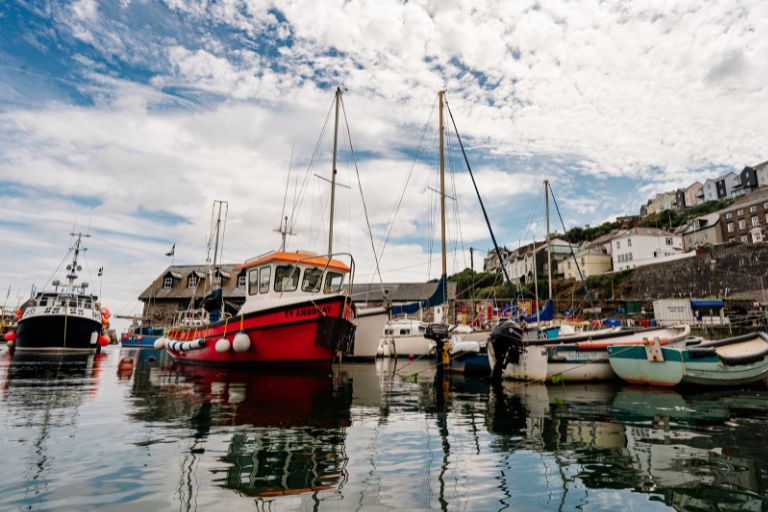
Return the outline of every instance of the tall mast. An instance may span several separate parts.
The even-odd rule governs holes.
[[[73,232],[69,234],[73,237],[76,237],[74,249],[73,254],[73,259],[71,264],[67,268],[68,272],[66,276],[70,286],[74,286],[74,282],[78,277],[77,273],[80,269],[77,262],[78,258],[81,248],[81,241],[82,237],[90,237],[90,235],[79,232],[77,233]],[[82,250],[84,251],[87,249],[83,248]]]
[[[218,255],[220,226],[221,222],[221,215],[222,201],[215,201],[215,204],[218,203],[218,211],[215,232],[215,242],[213,262],[213,268],[215,273],[218,257]]]
[[[548,180],[544,180],[545,194],[546,218],[546,242],[548,278],[548,299],[552,300],[552,280],[551,257],[550,230],[549,198],[549,187]]]
[[[444,114],[443,109],[444,97],[445,91],[438,91],[439,101],[439,147],[440,153],[439,157],[440,169],[440,202],[441,224],[441,241],[442,263],[442,277],[447,275],[446,235],[445,212],[445,183],[444,160]]]
[[[536,305],[536,312],[537,322],[540,322],[540,311],[539,307],[538,286],[538,280],[536,260],[536,246],[535,235],[533,241],[533,246],[532,250],[533,260],[534,282],[534,290]]]
[[[328,253],[330,256],[333,252],[333,234],[334,218],[335,196],[335,192],[337,168],[336,166],[337,156],[338,129],[339,121],[339,110],[342,91],[338,86],[335,95],[335,114],[334,137],[333,146],[332,169],[331,189],[330,208],[329,234],[328,241]]]

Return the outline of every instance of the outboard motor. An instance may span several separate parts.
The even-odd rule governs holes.
[[[494,357],[494,365],[491,371],[491,378],[494,382],[500,380],[504,369],[509,364],[519,364],[521,354],[523,350],[523,329],[514,322],[508,319],[504,319],[497,324],[491,331],[490,342]]]
[[[432,323],[427,325],[424,336],[426,338],[436,342],[436,360],[438,365],[441,363],[446,364],[450,360],[443,356],[448,354],[445,348],[445,344],[450,338],[450,328],[447,324],[441,323]],[[442,369],[442,365],[437,367]]]

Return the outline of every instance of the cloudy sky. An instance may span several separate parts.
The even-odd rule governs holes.
[[[513,246],[543,232],[543,180],[550,178],[567,226],[598,223],[621,214],[636,213],[649,195],[768,159],[765,107],[768,103],[768,5],[764,2],[594,2],[590,1],[512,2],[350,0],[346,1],[165,0],[77,1],[12,0],[0,3],[0,236],[3,242],[0,288],[12,287],[10,302],[45,284],[66,251],[71,227],[90,231],[88,261],[94,283],[98,266],[105,266],[103,299],[116,313],[138,312],[135,297],[171,261],[163,255],[175,242],[177,263],[203,261],[213,199],[229,200],[225,260],[236,261],[276,248],[287,182],[286,214],[297,219],[288,247],[322,251],[327,244],[328,184],[314,175],[330,177],[332,90],[343,85],[345,110],[360,177],[359,185],[345,125],[341,126],[338,180],[351,188],[338,188],[334,249],[354,252],[360,281],[372,280],[372,251],[361,200],[361,187],[379,251],[394,219],[382,266],[384,280],[421,281],[440,272],[435,230],[436,91],[444,87],[500,242]],[[491,244],[454,137],[449,137],[449,272],[467,267],[469,246],[487,250]]]

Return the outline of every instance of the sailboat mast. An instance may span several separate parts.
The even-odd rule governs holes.
[[[552,300],[552,280],[551,257],[550,230],[549,198],[549,187],[548,180],[544,180],[545,196],[546,220],[546,242],[548,278],[548,299]]]
[[[341,90],[338,86],[335,95],[335,114],[334,137],[333,146],[332,169],[331,189],[330,208],[329,234],[328,241],[328,251],[329,257],[333,252],[333,235],[334,220],[335,192],[337,168],[336,166],[337,158],[338,127],[339,123],[339,111],[341,95]]]
[[[216,224],[215,235],[215,242],[213,262],[213,271],[215,272],[217,264],[219,243],[221,216],[222,201],[215,201],[215,203],[218,203],[218,211]]]
[[[440,171],[440,202],[441,224],[441,241],[442,263],[442,275],[447,276],[446,234],[445,211],[445,183],[444,148],[444,95],[445,91],[438,91],[439,101],[439,147],[440,153],[439,157]]]
[[[536,312],[537,323],[540,323],[540,311],[539,307],[538,286],[538,278],[536,260],[536,241],[534,235],[532,251],[533,259],[534,283],[534,290],[535,298],[536,306],[535,304]]]

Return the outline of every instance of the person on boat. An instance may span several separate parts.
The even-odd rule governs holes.
[[[527,324],[523,315],[519,316],[518,325],[523,331],[524,333],[527,329]]]

